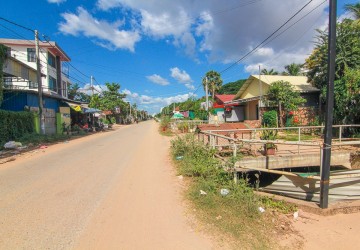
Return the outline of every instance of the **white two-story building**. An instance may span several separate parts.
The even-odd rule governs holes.
[[[38,88],[36,76],[36,71],[34,74],[33,70],[36,70],[36,55],[35,42],[28,40],[6,39],[0,39],[0,43],[10,48],[9,54],[11,59],[5,64],[3,70],[4,74],[5,88],[20,89],[27,90],[25,89],[37,90]],[[41,77],[43,92],[53,95],[58,95],[67,98],[67,89],[70,82],[68,76],[63,69],[63,62],[69,62],[70,60],[69,56],[54,42],[39,42],[40,53]],[[21,62],[22,66],[18,63],[16,61]]]

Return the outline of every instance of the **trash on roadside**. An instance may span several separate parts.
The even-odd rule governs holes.
[[[228,189],[221,189],[220,192],[221,195],[224,196],[228,195],[230,192]]]
[[[69,143],[69,141],[67,140],[62,143]]]
[[[295,220],[299,217],[299,213],[297,210],[295,213],[294,211],[293,217]]]
[[[17,148],[20,150],[22,150],[27,148],[29,146],[22,146]]]
[[[258,207],[258,211],[261,213],[264,213],[265,211],[265,209],[261,207]]]
[[[38,148],[41,149],[46,149],[48,147],[46,145],[42,145]]]
[[[176,160],[182,160],[183,158],[183,156],[178,156],[177,155]]]
[[[5,149],[17,149],[18,147],[22,147],[22,146],[21,142],[10,141],[4,144],[4,146]]]
[[[180,174],[178,177],[177,175],[178,179],[182,180],[183,178],[182,174],[181,176]]]
[[[200,194],[203,195],[207,195],[207,193],[205,191],[201,190],[200,189]]]

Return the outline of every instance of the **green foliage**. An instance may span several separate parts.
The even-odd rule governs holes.
[[[274,130],[270,129],[268,130],[262,130],[261,132],[260,139],[263,140],[268,140],[272,141],[277,139],[278,131],[279,130]],[[265,150],[268,149],[275,148],[276,150],[277,146],[273,143],[266,143],[265,146],[266,147]]]
[[[336,105],[334,111],[334,119],[335,123],[352,124],[360,124],[360,111],[359,107],[360,103],[360,67],[357,69],[349,69],[345,70],[344,77],[336,81],[334,85],[334,96]]]
[[[14,112],[10,111],[0,110],[0,142],[3,143],[12,140],[16,140],[25,134],[34,132],[34,114],[30,112],[25,111],[21,112]]]
[[[220,73],[217,72],[213,70],[209,71],[208,71],[202,81],[204,88],[205,91],[206,82],[207,80],[208,86],[208,90],[210,94],[211,92],[212,98],[213,100],[215,95],[218,91],[219,91],[222,85],[223,81],[221,77]]]
[[[273,69],[269,70],[265,69],[262,69],[261,72],[261,74],[266,75],[278,75],[278,72]]]
[[[80,90],[80,86],[76,83],[75,84],[71,84],[68,89],[68,98],[72,100],[84,102],[90,102],[90,96],[84,93],[79,91]]]
[[[197,142],[192,134],[188,134],[183,137],[179,137],[171,141],[172,153],[174,158],[178,156],[183,156],[182,162],[179,173],[186,176],[201,177],[205,179],[209,178],[213,178],[223,171],[222,168],[219,168],[219,161],[214,157],[215,151],[206,147],[198,142]]]
[[[277,201],[269,197],[263,196],[265,197],[261,197],[261,202],[264,206],[266,208],[270,208],[274,210],[276,210],[282,213],[288,214],[297,211],[297,207],[295,205],[287,203],[283,201]]]
[[[288,82],[282,80],[271,83],[267,96],[264,97],[265,101],[267,101],[270,106],[278,106],[279,123],[282,128],[283,124],[283,119],[282,121],[283,114],[283,110],[288,111],[297,110],[299,105],[303,104],[306,100],[300,96],[300,93],[294,90],[294,87]]]
[[[270,199],[264,199],[256,195],[243,178],[236,183],[232,182],[232,175],[227,172],[221,167],[221,163],[214,156],[214,151],[197,142],[192,134],[187,136],[177,138],[171,142],[171,151],[174,158],[182,156],[181,160],[176,160],[179,173],[185,176],[193,177],[187,195],[194,205],[198,214],[205,224],[214,226],[223,233],[235,240],[236,249],[268,249],[271,244],[269,238],[268,232],[273,230],[270,222],[257,211],[259,206],[281,211],[290,211],[286,204],[281,202],[279,203]],[[225,196],[220,195],[220,189],[227,189],[230,193]],[[207,195],[201,195],[200,190],[205,191]]]
[[[302,64],[291,63],[291,64],[285,66],[285,72],[284,70],[283,75],[293,76],[297,76],[302,75],[301,72]]]
[[[239,90],[245,82],[248,79],[242,79],[234,82],[230,82],[226,84],[223,85],[218,92],[218,94],[232,94],[236,95]]]
[[[353,20],[346,19],[337,24],[336,31],[337,35],[336,42],[336,55],[335,76],[335,80],[339,80],[344,77],[346,69],[355,69],[360,67],[360,23],[356,24]],[[326,96],[327,72],[327,61],[328,35],[327,31],[318,30],[317,40],[315,44],[315,48],[307,60],[305,65],[308,70],[307,75],[312,84],[321,90],[322,96],[324,99]]]
[[[165,116],[165,115],[161,117],[161,123],[160,123],[162,128],[166,128],[167,129],[171,121],[170,117],[169,116]]]
[[[7,56],[8,47],[2,44],[0,44],[0,106],[1,106],[3,99],[3,68],[5,60]]]
[[[60,141],[69,139],[69,136],[67,135],[61,134],[45,135],[34,133],[29,133],[23,135],[16,140],[20,141],[22,144],[26,144],[30,143],[35,144],[48,143],[52,143]]]
[[[266,127],[277,127],[277,112],[275,110],[271,110],[263,113],[262,121],[262,125]]]

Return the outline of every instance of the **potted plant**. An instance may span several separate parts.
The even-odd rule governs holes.
[[[267,130],[262,130],[260,138],[261,140],[272,141],[276,140],[278,131],[277,130],[273,130],[269,129]],[[264,149],[265,155],[274,155],[277,148],[277,147],[274,143],[270,142],[266,142],[264,145]]]

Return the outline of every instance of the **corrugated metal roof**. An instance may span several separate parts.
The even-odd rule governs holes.
[[[277,194],[294,198],[312,201],[319,201],[320,193],[320,180],[301,178],[303,177],[283,176],[269,185],[260,189],[260,190],[271,193]],[[351,200],[360,199],[360,177],[355,177],[336,179],[331,179],[331,176],[336,176],[343,175],[347,173],[355,174],[359,174],[360,170],[349,170],[330,174],[329,197],[329,201],[332,202],[340,200]]]
[[[251,75],[246,81],[240,89],[236,95],[234,99],[238,99],[245,91],[249,86],[254,79],[259,79],[264,83],[268,85],[272,85],[270,84],[277,81],[284,81],[288,82],[293,86],[296,91],[303,92],[319,92],[319,88],[318,90],[315,86],[314,88],[309,82],[308,84],[308,78],[305,76],[294,76],[272,75]]]

